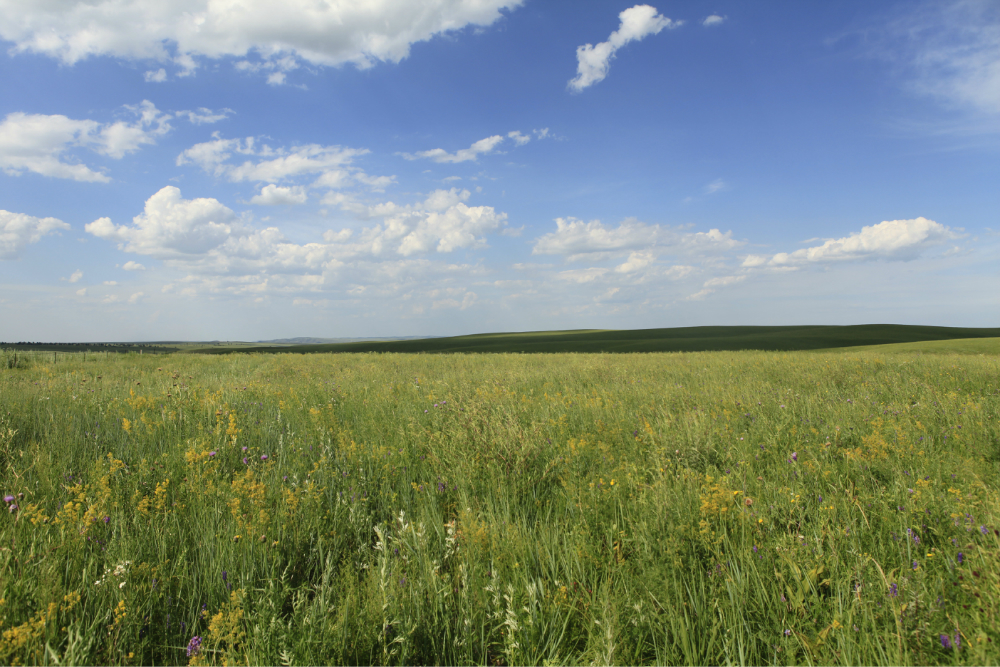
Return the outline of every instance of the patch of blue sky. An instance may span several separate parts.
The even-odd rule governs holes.
[[[66,3],[57,14],[40,5],[0,1],[0,308],[0,340],[261,339],[297,336],[447,335],[485,331],[734,324],[844,324],[876,322],[997,327],[1000,92],[1000,8],[985,0],[893,4],[686,2],[663,4],[508,1],[405,3],[245,1],[239,14],[217,14],[205,0]]]

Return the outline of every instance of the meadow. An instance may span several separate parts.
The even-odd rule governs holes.
[[[0,664],[862,664],[983,664],[1000,662],[1000,356],[871,350],[824,352],[702,352],[639,354],[73,355],[4,356],[0,381]]]

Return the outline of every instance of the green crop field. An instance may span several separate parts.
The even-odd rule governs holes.
[[[323,352],[472,353],[557,353],[719,351],[758,350],[783,351],[824,349],[960,339],[1000,338],[1000,329],[943,327],[877,324],[844,326],[742,326],[686,327],[632,330],[591,330],[480,334],[463,336],[417,339],[298,345],[215,344],[201,348],[191,344],[189,351],[225,354],[233,351],[310,353]]]
[[[981,349],[963,354],[867,350],[823,352],[698,352],[638,354],[257,354],[203,355],[7,354],[0,375],[0,664],[847,664],[993,664],[1000,659],[1000,358]]]

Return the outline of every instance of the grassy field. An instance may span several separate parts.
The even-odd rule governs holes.
[[[687,327],[633,330],[587,330],[481,334],[452,337],[310,345],[260,346],[245,344],[231,348],[223,344],[190,351],[225,354],[231,351],[313,353],[321,352],[472,353],[557,353],[721,351],[757,350],[780,351],[809,350],[941,340],[1000,337],[1000,329],[889,325],[845,326]]]
[[[1000,662],[1000,360],[996,356],[851,352],[714,352],[675,354],[431,355],[61,355],[54,365],[43,355],[0,368],[0,534],[0,664],[43,663],[98,664],[591,664],[980,664]]]

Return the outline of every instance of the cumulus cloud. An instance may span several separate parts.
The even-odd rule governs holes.
[[[216,111],[203,107],[194,111],[188,110],[177,111],[173,114],[178,117],[183,117],[193,124],[198,125],[215,123],[226,119],[229,115],[234,113],[233,109],[226,108]]]
[[[162,113],[148,100],[137,105],[125,107],[126,111],[137,117],[133,122],[120,121],[103,124],[93,120],[75,120],[62,115],[27,114],[20,112],[9,113],[0,125],[0,166],[7,174],[16,175],[28,171],[51,177],[94,182],[108,182],[110,177],[83,164],[71,161],[70,149],[82,147],[114,159],[119,159],[144,145],[153,144],[157,138],[170,130],[170,115]]]
[[[307,194],[304,187],[299,186],[283,187],[277,186],[272,183],[262,188],[261,192],[250,200],[251,204],[264,205],[293,205],[304,204],[307,200]]]
[[[507,136],[513,140],[517,146],[521,146],[526,144],[531,141],[531,136],[522,134],[520,131],[510,131]]]
[[[167,74],[165,68],[161,68],[155,71],[151,70],[144,72],[144,80],[147,82],[164,82],[167,78]]]
[[[316,290],[349,263],[354,271],[363,262],[380,266],[391,265],[394,258],[408,258],[435,253],[449,253],[457,249],[484,247],[487,235],[504,227],[507,215],[487,206],[468,206],[468,190],[433,191],[421,202],[404,205],[387,202],[369,207],[364,218],[381,220],[357,233],[348,229],[324,233],[322,242],[298,244],[289,240],[277,228],[255,229],[239,220],[234,212],[215,199],[184,200],[176,187],[167,186],[148,199],[143,213],[135,217],[132,225],[116,225],[106,217],[86,225],[86,232],[116,243],[121,250],[162,258],[168,267],[184,270],[203,281],[240,293],[278,289],[293,290]]]
[[[143,265],[134,261],[130,260],[125,263],[122,268],[127,271],[141,271],[146,270],[146,267]]]
[[[609,227],[597,220],[586,222],[571,217],[555,219],[557,229],[537,239],[532,251],[535,254],[566,255],[571,260],[599,254],[610,256],[630,251],[649,252],[654,248],[687,254],[695,254],[732,249],[742,243],[734,240],[731,232],[722,233],[717,229],[712,229],[707,232],[688,232],[659,225],[651,225],[632,219],[626,219],[616,227]],[[639,254],[634,261],[638,262],[646,255]]]
[[[38,242],[43,236],[62,230],[69,230],[71,226],[56,218],[52,217],[40,218],[20,213],[16,213],[0,209],[0,259],[15,259],[23,248],[30,244]]]
[[[764,266],[773,267],[794,267],[809,264],[851,261],[892,260],[912,260],[930,248],[959,237],[959,233],[940,223],[921,217],[915,219],[886,221],[862,228],[861,232],[855,232],[846,237],[827,240],[821,245],[805,248],[789,253],[778,253],[770,257],[759,255],[748,255],[743,263],[744,267],[751,268]]]
[[[118,242],[120,250],[162,258],[168,258],[205,253],[225,242],[233,231],[238,218],[233,211],[214,198],[202,198],[191,200],[182,200],[180,190],[173,186],[166,186],[148,199],[143,213],[133,218],[133,226],[115,226],[109,218],[104,217],[87,224],[84,230],[100,238]]]
[[[314,183],[314,187],[339,188],[358,182],[380,191],[396,180],[394,176],[370,176],[351,164],[355,158],[369,153],[368,149],[361,149],[313,144],[289,148],[282,147],[274,148],[251,137],[244,139],[224,139],[215,132],[213,140],[197,144],[183,151],[175,161],[178,166],[193,164],[207,172],[231,182],[254,181],[275,182],[319,174]]]
[[[68,279],[68,282],[75,283],[79,281],[83,276],[82,270],[77,269]]]
[[[522,0],[383,0],[375,4],[367,0],[341,0],[337,2],[306,0],[246,0],[235,4],[196,0],[65,0],[57,3],[13,2],[0,11],[0,37],[14,43],[14,51],[41,53],[70,65],[91,56],[110,56],[125,59],[171,61],[186,74],[196,68],[198,59],[253,56],[265,62],[296,58],[315,65],[336,66],[349,63],[363,69],[381,61],[396,63],[408,56],[412,44],[471,26],[490,26],[502,16],[502,10],[517,7]]]
[[[721,25],[726,19],[726,17],[714,14],[707,17],[702,21],[702,25],[706,27],[711,27]]]
[[[621,273],[630,273],[638,271],[645,268],[655,261],[656,255],[650,252],[631,252],[627,260],[623,263],[615,268],[615,271]]]
[[[504,137],[500,135],[494,135],[475,142],[468,148],[458,150],[454,153],[449,153],[441,147],[413,154],[403,153],[399,155],[409,160],[425,158],[441,163],[456,163],[468,161],[475,161],[480,154],[487,154],[491,152],[503,141]]]
[[[682,21],[674,21],[657,13],[657,9],[649,5],[636,5],[619,13],[620,27],[611,34],[608,40],[594,45],[588,43],[577,48],[578,69],[576,77],[569,81],[568,86],[572,92],[579,92],[603,79],[607,76],[611,61],[615,55],[616,51],[630,42],[640,40],[651,34],[657,34],[665,28],[674,28],[681,25]]]

